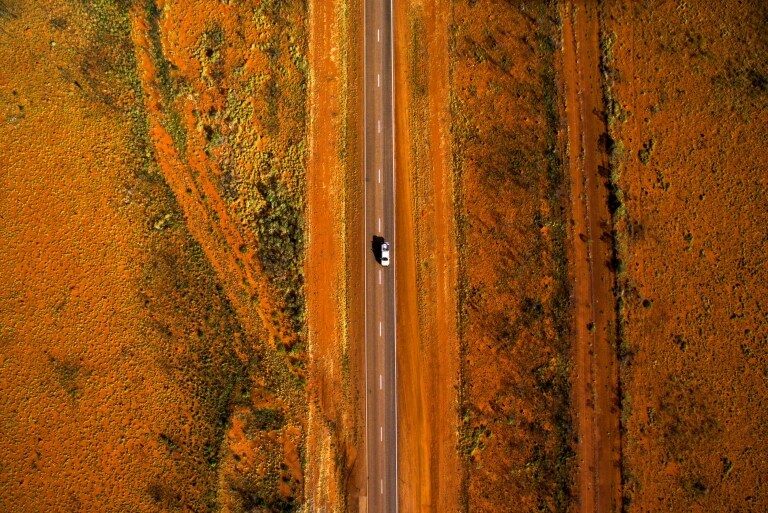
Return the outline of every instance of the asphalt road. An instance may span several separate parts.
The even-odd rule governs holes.
[[[391,0],[364,0],[364,175],[365,215],[364,231],[365,243],[365,304],[366,416],[367,512],[372,513],[397,511],[397,408],[396,385],[396,301],[395,280],[397,247],[395,235],[394,152],[392,9]],[[390,242],[390,267],[382,267],[377,256],[382,238]]]

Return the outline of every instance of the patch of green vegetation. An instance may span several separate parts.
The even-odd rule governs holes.
[[[424,24],[424,15],[423,11],[411,12],[410,19],[410,28],[411,44],[409,48],[409,66],[410,92],[414,101],[424,109],[424,101],[426,98],[428,83],[427,85],[428,76],[426,72],[425,65],[427,58],[426,35],[426,30]]]
[[[201,35],[194,53],[201,61],[211,63],[219,61],[221,57],[220,51],[226,39],[223,29],[219,25],[215,24]]]
[[[603,68],[606,70],[612,67],[614,63],[613,49],[617,41],[617,35],[613,32],[602,31],[600,35],[600,39],[599,43],[600,47],[601,57],[603,64]]]
[[[260,200],[252,211],[255,219],[259,241],[257,252],[266,274],[282,294],[283,307],[292,323],[293,330],[300,333],[303,329],[305,321],[305,302],[303,294],[303,275],[304,231],[303,206],[300,199],[274,174],[269,174],[256,188]]]
[[[199,244],[194,240],[183,223],[164,224],[166,219],[184,219],[169,186],[162,180],[137,182],[147,200],[145,208],[148,219],[161,219],[162,231],[156,230],[148,220],[147,233],[150,243],[148,253],[151,257],[145,268],[141,289],[153,292],[142,302],[149,320],[147,338],[153,340],[154,349],[170,375],[193,402],[195,436],[192,442],[179,445],[170,435],[160,434],[160,440],[173,451],[180,451],[190,461],[211,472],[218,467],[225,432],[235,403],[242,402],[241,397],[252,371],[263,375],[263,370],[257,368],[258,360],[244,361],[238,357],[233,340],[242,332],[237,315],[215,279],[215,273]],[[216,487],[214,476],[202,473],[202,486]],[[250,354],[254,349],[243,345],[238,351]],[[175,347],[185,347],[180,353]]]
[[[638,151],[638,158],[642,164],[646,165],[650,162],[650,158],[654,149],[655,145],[655,141],[652,137],[647,143],[643,143],[643,148]]]
[[[6,2],[0,0],[0,20],[6,19],[15,19],[19,16],[10,8]]]
[[[711,78],[712,89],[716,102],[717,109],[713,110],[713,115],[717,116],[722,112],[735,112],[747,123],[756,117],[764,108],[766,95],[768,91],[768,71],[758,63],[750,59],[743,61],[728,59],[720,66],[721,71]]]
[[[469,511],[469,493],[468,454],[466,441],[471,438],[470,389],[467,367],[469,348],[466,340],[472,291],[467,272],[462,271],[467,269],[467,235],[469,223],[464,200],[463,187],[464,163],[461,149],[472,137],[473,133],[469,119],[462,107],[462,100],[453,83],[454,70],[457,65],[451,59],[449,76],[451,77],[450,104],[452,114],[451,133],[451,157],[454,218],[458,265],[457,281],[458,351],[459,370],[457,380],[457,399],[459,411],[459,424],[457,428],[459,444],[458,450],[464,459],[464,466],[461,470],[461,486],[459,498],[463,511]],[[449,55],[457,55],[457,39],[459,32],[459,26],[455,24],[449,32]]]
[[[621,398],[620,419],[619,417],[620,425],[624,431],[627,429],[627,424],[632,414],[632,401],[631,396],[626,392]]]
[[[470,458],[478,451],[484,450],[487,446],[487,441],[492,435],[490,428],[484,424],[480,424],[462,432],[462,436],[459,440],[460,453],[466,458]]]
[[[621,185],[621,178],[625,160],[625,147],[619,136],[619,126],[627,120],[628,114],[617,97],[613,85],[621,78],[616,68],[613,50],[617,40],[616,34],[606,29],[605,18],[605,1],[600,0],[598,11],[600,50],[600,67],[602,74],[602,90],[605,109],[607,130],[605,148],[609,158],[609,209],[611,216],[613,246],[612,250],[611,265],[615,274],[614,293],[615,300],[616,322],[613,337],[617,358],[620,364],[618,389],[620,416],[620,428],[624,433],[632,415],[631,400],[623,384],[629,380],[632,362],[635,352],[630,340],[626,337],[626,297],[630,288],[627,277],[627,259],[630,254],[628,244],[629,234],[634,233],[625,201],[625,195]],[[625,508],[631,503],[635,483],[630,470],[622,458],[621,474],[622,482],[622,503]],[[638,154],[639,159],[649,161],[653,148],[653,143],[649,143],[643,152]]]
[[[178,92],[179,87],[172,75],[173,65],[166,57],[163,50],[159,23],[162,12],[155,0],[146,0],[146,14],[149,27],[148,33],[152,48],[152,58],[157,70],[160,93],[163,100],[163,108],[165,113],[164,124],[182,158],[186,155],[187,145],[187,136],[181,115],[175,110],[174,105]]]
[[[124,142],[125,147],[132,149],[132,160],[128,165],[136,176],[150,180],[157,178],[152,176],[153,150],[148,137],[149,129],[131,34],[131,23],[129,9],[131,2],[127,0],[82,0],[75,3],[78,14],[87,20],[84,45],[80,52],[81,58],[77,69],[80,76],[72,72],[73,90],[82,96],[94,106],[105,106],[111,115],[125,116],[129,120],[130,134]],[[72,24],[66,18],[55,18],[50,22],[58,31]]]
[[[153,482],[146,488],[146,492],[150,499],[157,505],[176,510],[181,508],[182,503],[180,493],[169,485],[167,483]]]
[[[727,478],[731,473],[733,471],[734,465],[733,461],[729,459],[730,458],[724,456],[721,460],[723,465],[722,476],[723,479]]]
[[[616,284],[615,288],[617,301],[617,347],[622,346],[624,309],[623,297],[625,288],[625,281],[627,246],[627,237],[620,227],[627,222],[628,214],[620,181],[624,164],[625,152],[623,141],[617,139],[616,124],[626,121],[625,115],[613,90],[616,72],[614,68],[613,48],[617,39],[616,34],[605,30],[600,11],[600,65],[603,77],[603,98],[606,111],[606,121],[608,132],[605,137],[605,148],[609,158],[609,210],[612,216],[613,232],[613,245],[612,266],[616,274]],[[655,143],[651,140],[645,147],[646,151],[639,155],[640,160],[649,159]]]
[[[245,427],[245,436],[259,446],[259,472],[244,473],[230,485],[230,489],[244,511],[295,511],[299,509],[300,503],[300,483],[285,463],[281,449],[282,445],[273,435],[253,429],[249,422]],[[286,486],[293,492],[289,495],[284,495]],[[234,459],[238,461],[237,454]]]
[[[273,431],[281,429],[285,424],[285,418],[283,413],[277,409],[265,408],[259,408],[253,410],[248,420],[248,427],[263,431]]]
[[[546,193],[552,218],[548,224],[553,255],[554,267],[553,277],[555,286],[551,296],[552,321],[557,335],[553,343],[557,358],[552,377],[552,407],[555,442],[554,460],[550,464],[553,477],[555,481],[554,504],[556,511],[568,511],[573,500],[573,478],[575,454],[572,447],[574,427],[571,412],[570,349],[571,327],[571,292],[569,287],[566,222],[566,211],[563,207],[564,197],[562,189],[565,185],[564,175],[565,171],[558,146],[559,114],[558,92],[555,71],[555,38],[561,38],[560,27],[550,21],[551,25],[547,28],[549,36],[539,36],[540,45],[546,57],[541,75],[542,87],[544,92],[547,134],[547,186]]]
[[[239,489],[235,489],[242,501],[244,511],[267,511],[273,513],[290,513],[299,511],[300,505],[294,497],[285,498],[274,496],[266,499],[258,490]]]
[[[306,86],[307,80],[306,3],[265,0],[252,10],[252,20],[262,30],[263,38],[255,44],[254,50],[262,53],[267,59],[267,69],[239,79],[237,72],[230,78],[224,111],[201,114],[198,118],[206,136],[209,155],[214,147],[221,156],[222,173],[221,190],[241,222],[257,235],[255,251],[264,272],[275,291],[281,316],[272,317],[282,324],[284,332],[297,335],[299,340],[290,347],[283,347],[284,341],[276,342],[289,355],[297,370],[301,367],[302,338],[305,330],[305,309],[303,265],[305,249],[305,207],[304,203],[306,154]],[[225,44],[225,37],[220,28],[213,27],[204,33],[198,45],[198,52],[209,66],[220,60],[221,47]]]
[[[160,441],[171,451],[174,451],[179,449],[179,447],[168,435],[161,433],[159,436]]]

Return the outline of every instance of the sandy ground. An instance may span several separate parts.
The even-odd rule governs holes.
[[[296,256],[301,254],[304,156],[303,27],[299,10],[253,12],[254,5],[223,6],[218,2],[147,2],[130,8],[107,1],[90,4],[63,2],[6,2],[0,4],[2,139],[1,239],[6,252],[0,266],[5,291],[0,302],[2,417],[0,488],[4,511],[65,511],[250,510],[256,507],[291,508],[303,500],[306,403],[301,275]],[[264,86],[270,94],[257,103],[251,89]]]
[[[0,273],[4,289],[0,310],[2,337],[2,468],[0,484],[3,511],[155,511],[161,507],[203,508],[215,498],[217,474],[212,468],[222,433],[215,426],[220,410],[218,392],[239,364],[230,343],[240,330],[225,298],[217,291],[211,270],[183,225],[183,216],[163,183],[147,173],[131,110],[142,103],[119,73],[129,36],[126,16],[122,32],[106,33],[95,17],[67,4],[27,4],[3,21],[2,148],[3,159],[1,208],[3,256]],[[23,32],[29,37],[8,52],[9,38]]]
[[[573,280],[573,393],[577,422],[578,487],[578,511],[614,511],[620,506],[620,441],[618,407],[618,364],[616,352],[616,326],[614,290],[612,218],[609,210],[608,157],[605,146],[606,130],[603,101],[597,7],[593,2],[571,2],[561,6],[560,14],[563,20],[562,78],[565,95],[565,118],[567,122],[567,162],[570,173],[569,258]]]
[[[556,83],[555,66],[560,38],[556,6],[538,2],[481,2],[453,3],[449,47],[452,125],[452,164],[456,181],[460,339],[459,424],[459,452],[463,463],[460,505],[470,511],[503,511],[512,505],[521,510],[567,510],[572,503],[573,451],[574,438],[570,397],[571,361],[571,317],[567,254],[566,209],[568,205],[568,181],[563,172],[560,149],[559,90]]]
[[[768,485],[765,480],[768,353],[766,230],[768,226],[765,153],[768,116],[768,41],[764,24],[768,14],[765,2],[605,2],[601,20],[603,54],[607,83],[614,105],[609,111],[610,133],[614,143],[611,174],[620,192],[617,224],[620,255],[622,398],[624,505],[626,512],[659,511],[755,512],[768,510]]]
[[[459,507],[460,463],[456,449],[458,354],[456,315],[456,279],[457,261],[453,220],[453,187],[450,163],[448,64],[447,30],[451,6],[441,0],[398,6],[395,12],[396,175],[398,271],[397,278],[398,315],[398,386],[400,511],[454,511]],[[426,65],[414,59],[412,45],[415,40],[430,60],[429,68],[415,69],[413,64]],[[414,19],[423,24],[423,32],[416,33],[412,23]]]
[[[362,402],[362,348],[359,343],[362,324],[359,320],[360,307],[355,300],[360,294],[355,265],[359,259],[359,216],[351,213],[359,206],[358,195],[360,175],[351,151],[356,141],[357,111],[354,94],[356,49],[353,43],[354,14],[343,1],[310,3],[310,52],[311,74],[309,103],[310,113],[310,153],[307,176],[308,182],[307,212],[309,241],[306,264],[309,342],[313,384],[311,397],[308,442],[307,499],[312,511],[336,511],[357,510],[359,489],[363,488],[364,457]]]

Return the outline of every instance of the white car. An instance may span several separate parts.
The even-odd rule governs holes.
[[[390,260],[390,247],[388,242],[383,242],[381,246],[381,266],[389,266]]]

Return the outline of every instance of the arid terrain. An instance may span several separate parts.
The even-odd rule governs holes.
[[[3,511],[293,510],[304,501],[308,393],[303,273],[306,146],[307,25],[305,5],[262,2],[224,6],[218,2],[149,2],[3,2],[0,6],[2,133],[1,258],[2,417],[0,495]]]
[[[768,512],[768,166],[768,6],[765,2],[657,0],[418,0],[394,4],[395,250],[397,305],[397,487],[400,512]],[[363,233],[363,3],[344,0],[0,0],[0,440],[0,512],[89,511],[367,512],[365,339],[363,271],[370,234]]]
[[[561,159],[559,92],[556,77],[560,33],[556,8],[537,1],[516,7],[502,2],[413,2],[399,20],[399,101],[398,155],[402,178],[400,233],[415,233],[413,242],[401,236],[397,243],[409,245],[406,265],[415,269],[398,282],[403,339],[409,340],[401,358],[401,418],[401,451],[401,509],[409,511],[505,511],[513,502],[525,511],[539,508],[566,509],[571,502],[573,459],[570,395],[570,309],[566,221],[568,190]],[[418,324],[408,332],[408,321]]]
[[[464,508],[474,511],[498,511],[513,503],[525,510],[565,508],[570,500],[573,422],[570,407],[570,305],[566,251],[566,213],[567,183],[563,175],[558,136],[560,126],[555,68],[560,37],[556,9],[541,2],[515,6],[501,2],[454,4],[454,19],[459,21],[451,36],[453,125],[453,153],[455,162],[459,259],[459,299],[461,346],[459,450],[465,462]]]
[[[414,367],[405,348],[401,388],[421,396],[416,408],[403,398],[399,409],[410,418],[424,414],[423,427],[402,423],[402,444],[414,443],[413,450],[400,459],[404,510],[526,511],[763,511],[768,505],[765,483],[766,319],[764,315],[766,220],[764,145],[766,120],[766,7],[758,3],[722,2],[414,2],[401,11],[400,26],[400,167],[406,169],[401,221],[412,235],[415,273],[402,281],[400,302],[403,313],[414,303],[420,365]],[[462,465],[444,464],[443,444],[455,442],[439,434],[447,421],[457,420],[456,449]],[[434,322],[451,322],[452,310],[436,300],[441,294],[450,301],[455,290],[458,343]],[[441,203],[454,210],[454,220],[443,218]],[[454,391],[447,391],[445,379],[454,379]],[[458,418],[443,413],[453,405]],[[418,285],[409,292],[408,278]]]
[[[621,391],[623,502],[626,511],[763,511],[768,509],[766,406],[768,402],[768,340],[766,248],[768,244],[768,198],[765,148],[768,134],[768,4],[757,2],[605,2],[600,10],[602,62],[609,131],[617,261]]]

